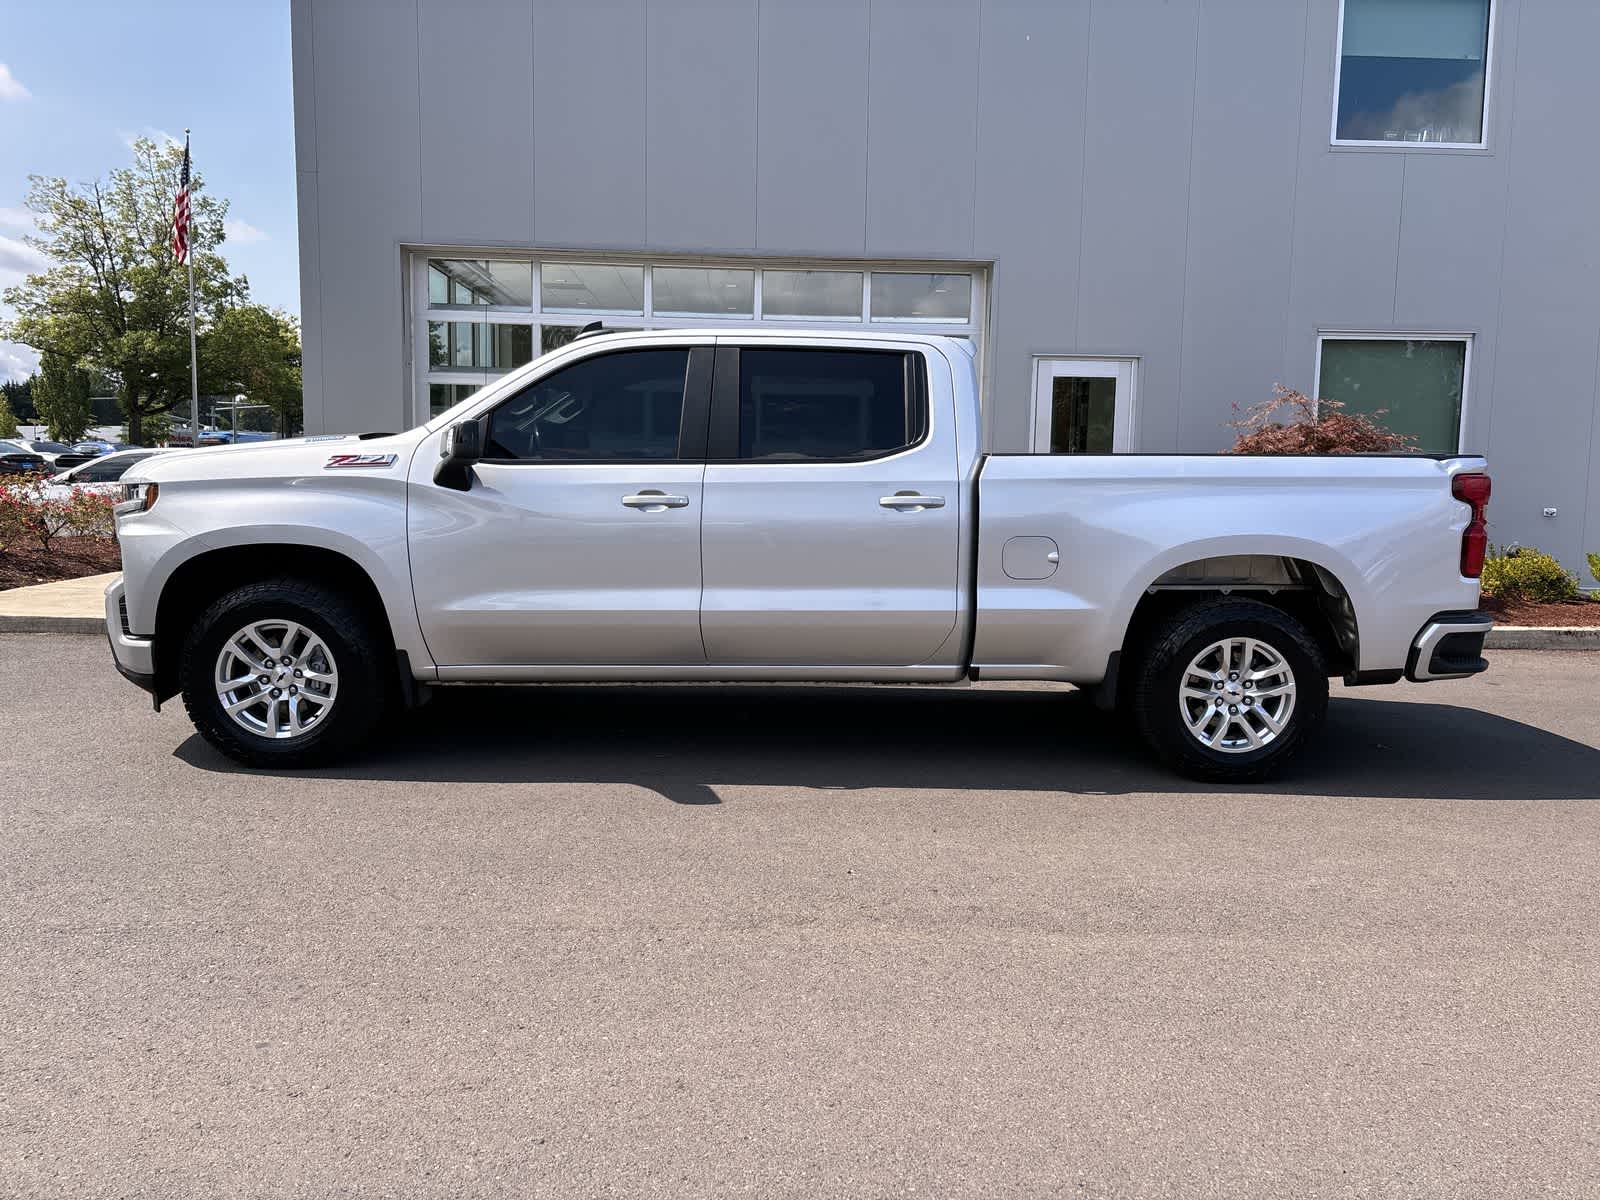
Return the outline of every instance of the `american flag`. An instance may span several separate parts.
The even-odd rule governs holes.
[[[179,190],[175,198],[173,222],[172,247],[176,261],[181,264],[187,263],[189,254],[190,200],[190,180],[191,168],[188,138],[186,138]]]

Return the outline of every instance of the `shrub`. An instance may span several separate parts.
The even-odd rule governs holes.
[[[1591,574],[1597,582],[1600,582],[1600,553],[1589,552],[1586,556],[1587,561]]]
[[[1576,575],[1564,568],[1556,558],[1531,547],[1522,547],[1500,552],[1491,547],[1482,570],[1482,591],[1498,600],[1517,600],[1547,603],[1576,599],[1580,593]]]
[[[0,482],[0,552],[23,541],[31,541],[47,552],[56,538],[64,534],[83,536],[110,537],[116,535],[112,498],[75,489],[67,497],[51,498],[45,495],[43,478],[35,477]]]
[[[1278,384],[1274,386],[1272,398],[1246,410],[1242,416],[1228,425],[1241,431],[1229,453],[1279,455],[1327,455],[1407,451],[1416,449],[1413,438],[1386,430],[1369,415],[1344,413],[1344,403],[1330,399],[1317,400]],[[1293,417],[1287,424],[1278,418],[1282,413]]]

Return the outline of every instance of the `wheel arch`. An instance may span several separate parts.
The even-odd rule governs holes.
[[[385,652],[392,658],[397,647],[403,649],[381,591],[369,570],[349,555],[330,547],[292,542],[251,542],[205,549],[180,563],[164,581],[157,604],[153,643],[156,696],[162,702],[179,692],[178,667],[185,635],[196,617],[218,596],[252,582],[289,575],[335,585],[352,597],[388,640]]]
[[[1221,595],[1247,596],[1289,613],[1306,625],[1326,657],[1331,675],[1347,675],[1356,671],[1360,661],[1359,613],[1364,606],[1360,576],[1353,564],[1332,558],[1324,548],[1303,543],[1241,546],[1233,541],[1219,545],[1180,547],[1152,561],[1139,575],[1138,590],[1124,597],[1123,635],[1118,652],[1120,660],[1127,661],[1146,643],[1153,628],[1177,612],[1203,600]]]

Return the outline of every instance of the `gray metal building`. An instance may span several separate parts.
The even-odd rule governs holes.
[[[1375,411],[1430,450],[1482,450],[1492,459],[1494,540],[1541,545],[1584,572],[1582,551],[1600,548],[1600,431],[1595,422],[1600,377],[1600,156],[1592,152],[1600,83],[1589,49],[1600,42],[1600,5],[1590,0],[293,0],[292,9],[307,427],[312,432],[405,427],[598,318],[610,326],[819,323],[937,330],[975,339],[986,383],[986,437],[996,450],[1210,450],[1229,444],[1234,408],[1265,399],[1276,382]]]

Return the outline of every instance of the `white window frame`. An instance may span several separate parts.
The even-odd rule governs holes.
[[[1073,372],[1055,370],[1059,366],[1078,366],[1082,368],[1075,377],[1116,379],[1119,385],[1113,415],[1113,454],[1133,453],[1136,445],[1141,361],[1139,357],[1126,355],[1034,354],[1033,359],[1032,384],[1033,388],[1029,443],[1030,453],[1050,454],[1052,407],[1046,381],[1061,375],[1074,376]]]
[[[1318,330],[1311,389],[1314,407],[1320,399],[1323,347],[1325,340],[1358,341],[1458,341],[1464,344],[1460,415],[1454,453],[1463,453],[1462,447],[1469,445],[1469,431],[1475,432],[1472,410],[1471,371],[1476,333],[1460,331],[1407,331],[1403,332],[1331,328]]]
[[[533,326],[535,359],[540,355],[540,326],[581,327],[596,320],[625,329],[789,329],[818,327],[965,336],[974,342],[981,372],[984,366],[990,265],[986,263],[913,260],[836,260],[597,252],[547,248],[465,247],[454,245],[407,244],[402,246],[408,337],[409,421],[413,425],[430,421],[429,386],[435,384],[487,385],[507,372],[487,369],[429,370],[428,323],[442,321]],[[644,269],[643,312],[545,311],[542,306],[541,263],[546,262],[639,265]],[[428,303],[428,259],[508,259],[531,264],[534,302],[529,308],[498,306],[433,306]],[[723,267],[754,270],[753,315],[665,316],[654,314],[653,270],[655,266]],[[967,321],[920,321],[913,318],[871,319],[871,273],[878,271],[969,275],[973,281]],[[764,270],[846,270],[863,274],[861,318],[839,317],[765,316],[762,311]]]
[[[1485,78],[1480,140],[1476,142],[1421,142],[1378,140],[1341,139],[1338,135],[1339,108],[1342,83],[1342,54],[1346,0],[1339,0],[1334,61],[1334,81],[1330,119],[1330,146],[1408,152],[1447,151],[1483,151],[1488,149],[1494,72],[1494,66],[1499,0],[1488,0],[1487,38],[1484,63]]]

